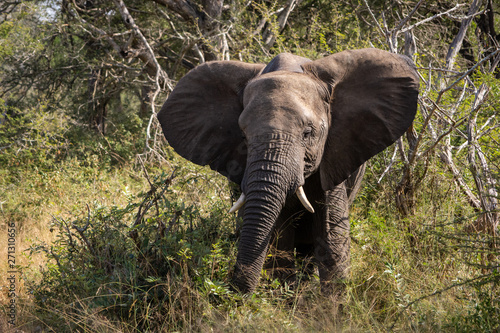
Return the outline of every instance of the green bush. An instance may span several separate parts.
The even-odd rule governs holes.
[[[141,330],[158,330],[157,325],[169,325],[172,329],[183,322],[178,318],[185,315],[187,305],[193,311],[199,312],[203,308],[201,297],[220,303],[219,297],[229,295],[228,277],[235,251],[233,247],[234,231],[232,218],[217,204],[204,214],[194,205],[186,205],[176,200],[175,189],[169,188],[171,179],[162,174],[152,186],[152,190],[138,197],[143,202],[130,202],[125,208],[92,206],[88,208],[88,214],[73,219],[53,218],[52,231],[57,233],[57,239],[51,244],[33,244],[30,255],[42,252],[47,256],[48,263],[39,282],[31,281],[30,287],[37,303],[46,314],[63,316],[61,322],[69,322],[67,329],[79,329],[90,330],[87,321],[65,320],[73,316],[77,318],[88,316],[89,312],[98,313],[110,320],[121,320]],[[157,322],[158,316],[165,312],[171,314],[166,321]],[[193,298],[200,298],[200,302],[193,302]]]
[[[41,105],[23,110],[14,107],[6,106],[4,101],[0,99],[0,119],[2,119],[0,125],[0,164],[7,167],[29,167],[36,166],[43,169],[51,169],[52,164],[56,161],[60,160],[68,151],[70,143],[66,137],[66,133],[68,129],[68,117],[61,113],[47,111],[47,106]]]

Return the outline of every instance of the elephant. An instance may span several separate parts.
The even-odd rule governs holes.
[[[366,161],[392,144],[406,132],[413,122],[417,108],[419,77],[411,60],[407,57],[374,48],[343,51],[313,60],[287,53],[279,54],[267,64],[254,64],[236,61],[212,61],[197,66],[180,79],[157,115],[167,142],[179,155],[199,165],[208,165],[241,187],[241,196],[230,211],[240,210],[239,215],[242,219],[239,235],[238,251],[231,284],[238,291],[245,294],[254,292],[264,267],[271,269],[279,276],[292,276],[294,271],[294,256],[311,257],[318,270],[322,293],[337,293],[341,291],[349,274],[350,258],[350,244],[349,209],[359,188],[364,174]],[[268,251],[275,253],[269,258]]]

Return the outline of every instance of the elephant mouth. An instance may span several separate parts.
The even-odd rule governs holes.
[[[316,165],[315,160],[307,150],[302,157],[304,164],[296,163],[300,160],[299,156],[293,157],[287,155],[293,150],[294,144],[298,139],[292,134],[281,132],[279,133],[271,133],[261,134],[248,139],[247,145],[249,146],[248,159],[252,159],[259,162],[265,161],[267,164],[261,164],[256,169],[260,172],[264,172],[261,177],[273,177],[281,172],[281,168],[287,169],[292,164],[296,165],[290,169],[295,170],[297,177],[292,177],[285,182],[289,184],[288,189],[284,189],[286,195],[297,195],[301,203],[309,212],[314,213],[314,209],[307,197],[303,188],[304,180],[313,173]],[[244,206],[247,199],[248,176],[246,174],[241,185],[242,193],[239,198],[233,205],[229,211],[231,213],[235,213]]]
[[[309,212],[314,213],[315,211],[313,207],[309,201],[302,186],[299,186],[296,191],[295,193],[302,204]],[[244,205],[246,201],[246,197],[244,193],[242,193],[238,199],[229,211],[229,213],[234,213],[238,211]]]

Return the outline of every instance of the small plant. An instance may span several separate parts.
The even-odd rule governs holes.
[[[473,331],[484,332],[497,332],[500,328],[500,313],[499,280],[499,275],[497,271],[493,276],[493,279],[492,283],[477,283],[475,286],[475,292],[469,301],[468,308],[468,315],[458,317],[454,317],[450,325],[456,332],[469,332]]]

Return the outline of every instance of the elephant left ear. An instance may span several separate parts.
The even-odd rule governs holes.
[[[157,116],[166,139],[179,155],[199,165],[208,165],[234,182],[240,184],[243,177],[246,161],[246,146],[238,124],[238,120],[243,109],[242,97],[246,84],[260,73],[265,66],[261,64],[251,64],[235,61],[215,61],[202,64],[188,72],[178,83],[166,101]]]
[[[323,189],[328,190],[341,183],[366,161],[396,141],[409,128],[416,114],[418,96],[419,78],[414,66],[409,58],[377,49],[361,49],[341,52],[303,65],[304,71],[311,73],[328,84],[331,91],[330,104],[331,122],[320,169],[321,180]]]

